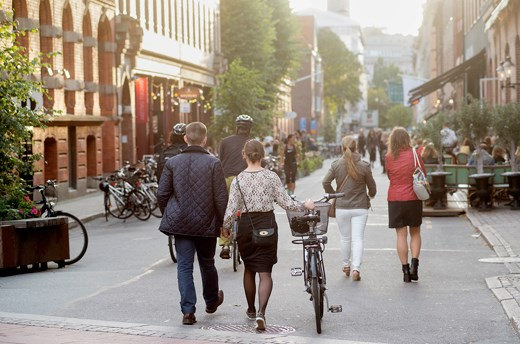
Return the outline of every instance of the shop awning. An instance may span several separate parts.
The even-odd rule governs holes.
[[[409,103],[415,105],[421,98],[430,94],[441,88],[446,84],[454,81],[463,77],[465,73],[474,68],[480,63],[484,61],[485,55],[485,51],[484,49],[476,55],[457,66],[444,73],[409,91]]]

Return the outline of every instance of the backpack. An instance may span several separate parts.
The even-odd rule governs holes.
[[[156,172],[157,182],[159,182],[165,165],[168,159],[172,158],[174,156],[179,154],[185,147],[185,145],[171,145],[164,149],[161,153],[158,160],[157,165]]]

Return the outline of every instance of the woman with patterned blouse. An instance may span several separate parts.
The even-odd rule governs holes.
[[[274,213],[274,201],[283,208],[293,210],[314,209],[314,204],[310,199],[302,203],[292,200],[286,192],[277,174],[261,167],[261,162],[264,155],[264,147],[258,140],[248,140],[245,145],[243,151],[243,156],[249,166],[233,180],[230,189],[230,194],[223,225],[224,231],[228,234],[238,210],[241,214],[237,236],[238,248],[245,266],[243,280],[244,287],[248,308],[246,312],[249,320],[256,320],[256,330],[265,330],[265,311],[272,289],[273,283],[271,275],[273,265],[277,263],[277,246],[278,230]],[[272,246],[257,246],[252,243],[252,226],[258,229],[263,228],[274,228],[276,240]],[[257,272],[259,276],[258,295],[259,303],[258,314],[255,307],[256,279]]]

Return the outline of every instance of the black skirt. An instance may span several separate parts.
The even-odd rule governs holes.
[[[272,272],[273,265],[277,263],[277,255],[278,229],[273,210],[270,212],[259,212],[243,213],[240,218],[237,236],[238,248],[246,269],[255,272]],[[273,245],[262,247],[254,245],[252,238],[252,227],[251,222],[255,229],[270,228],[274,228],[276,238]]]
[[[421,200],[412,200],[410,201],[388,201],[389,223],[389,228],[399,228],[408,226],[413,227],[419,227],[422,223],[423,206]]]

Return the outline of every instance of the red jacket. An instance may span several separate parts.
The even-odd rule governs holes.
[[[389,201],[403,201],[418,200],[418,199],[413,190],[413,178],[412,176],[415,169],[412,148],[406,148],[401,151],[397,159],[394,159],[392,155],[388,154],[386,156],[386,172],[390,182],[387,199]],[[419,154],[419,161],[421,168],[426,176],[426,170]]]

